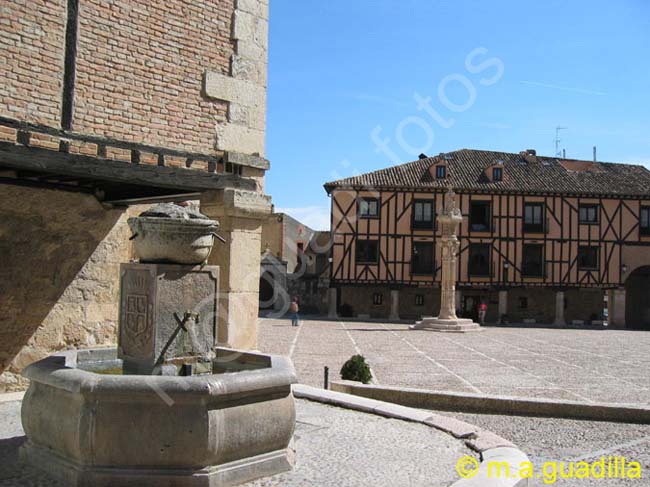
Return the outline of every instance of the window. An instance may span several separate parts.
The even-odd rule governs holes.
[[[242,175],[243,171],[243,166],[242,166],[238,164],[227,162],[225,168],[225,172],[237,175]]]
[[[503,175],[503,168],[499,167],[495,167],[492,171],[492,180],[495,182],[502,181]]]
[[[379,293],[374,293],[373,296],[373,305],[382,305],[383,301],[383,294]]]
[[[486,201],[472,201],[470,207],[470,214],[469,218],[470,228],[471,231],[490,231],[490,202]]]
[[[412,206],[412,228],[427,229],[433,229],[433,202],[429,201],[415,200]]]
[[[490,244],[470,244],[469,251],[469,260],[468,267],[469,275],[474,276],[490,276]]]
[[[436,173],[436,179],[445,179],[446,177],[446,166],[444,165],[437,165],[436,168],[435,175]]]
[[[356,263],[369,263],[376,264],[378,261],[378,240],[358,240],[356,244]]]
[[[414,242],[412,247],[411,268],[411,273],[418,275],[432,275],[434,272],[433,249],[433,243],[429,242]]]
[[[424,306],[424,295],[422,294],[416,294],[415,297],[415,305],[418,306]]]
[[[379,200],[372,198],[361,198],[359,201],[359,214],[361,218],[375,218],[379,216]]]
[[[526,203],[524,206],[524,218],[523,231],[533,233],[543,233],[544,229],[544,204],[540,203]]]
[[[519,297],[519,309],[527,309],[528,307],[528,298],[526,297]]]
[[[579,223],[584,224],[598,224],[598,205],[592,204],[588,205],[579,205]]]
[[[598,247],[592,246],[580,246],[578,253],[578,270],[595,270],[599,268],[598,261]]]
[[[642,206],[640,210],[640,235],[650,235],[650,206]]]
[[[522,275],[530,277],[544,277],[544,268],[543,245],[535,244],[523,244],[522,261]]]

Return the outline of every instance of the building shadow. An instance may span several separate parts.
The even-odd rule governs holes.
[[[88,275],[80,275],[83,268],[118,221],[124,210],[107,210],[92,195],[3,185],[0,194],[0,254],[2,258],[0,269],[0,301],[2,308],[0,319],[0,373],[7,367],[35,333],[71,284],[80,276],[80,282],[70,299],[72,304],[81,305],[92,299],[93,289],[101,289],[101,281],[107,278],[97,269],[89,269]],[[96,256],[100,260],[106,257]],[[93,288],[93,282],[98,284]]]

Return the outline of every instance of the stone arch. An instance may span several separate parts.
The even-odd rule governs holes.
[[[625,282],[626,298],[626,312],[625,314],[626,328],[641,329],[650,330],[650,265],[644,265],[636,268],[629,274]]]
[[[275,291],[274,286],[274,281],[273,277],[271,273],[267,271],[268,272],[264,272],[260,278],[260,293],[259,295],[260,309],[273,309]]]

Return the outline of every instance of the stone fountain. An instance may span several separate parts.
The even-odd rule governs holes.
[[[438,317],[425,317],[414,325],[410,329],[424,329],[442,332],[454,332],[459,333],[475,331],[482,331],[481,326],[470,319],[457,318],[455,307],[455,290],[457,271],[457,257],[459,242],[456,235],[458,227],[462,220],[462,214],[455,204],[455,194],[451,188],[445,196],[444,205],[438,212],[437,219],[441,227],[440,243],[442,259],[441,294],[441,309]]]
[[[121,267],[118,349],[93,349],[62,352],[30,365],[24,372],[31,382],[22,404],[22,421],[28,440],[21,450],[21,458],[71,486],[211,486],[229,486],[292,469],[294,455],[291,444],[295,423],[295,407],[290,385],[297,380],[292,364],[288,358],[223,348],[216,345],[219,267],[203,265],[210,253],[219,223],[190,210],[172,205],[162,205],[130,222],[139,263],[124,263]]]

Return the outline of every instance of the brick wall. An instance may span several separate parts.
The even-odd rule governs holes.
[[[235,0],[152,0],[145,2],[126,1],[80,0],[80,10],[74,127],[77,131],[164,146],[210,153],[214,149],[216,124],[226,122],[227,102],[205,98],[202,94],[202,80],[205,69],[228,75],[234,47],[231,38],[231,25]]]
[[[2,69],[0,76],[0,115],[33,122],[58,126],[60,118],[63,71],[64,42],[66,15],[66,0],[3,0],[0,4],[0,65]]]

